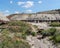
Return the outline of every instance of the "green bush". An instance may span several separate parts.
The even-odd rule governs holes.
[[[47,30],[44,30],[40,33],[44,36],[48,36],[55,35],[53,34],[57,31],[56,30],[55,28],[51,28]]]
[[[55,37],[55,41],[59,43],[60,43],[60,35],[58,35]]]
[[[10,26],[8,29],[12,32],[25,32],[32,31],[32,29],[30,25],[25,22],[19,21],[12,21],[8,23],[8,26]]]
[[[20,40],[21,41],[16,40],[14,41],[10,41],[7,39],[3,41],[0,43],[0,48],[30,48],[30,46],[27,42]]]
[[[10,27],[7,29],[11,32],[20,32],[20,27]]]
[[[60,22],[53,22],[49,25],[55,27],[59,27],[60,26]]]
[[[24,33],[22,33],[21,36],[23,39],[27,39],[26,38],[27,35]]]
[[[12,21],[7,24],[10,26],[26,26],[28,24],[22,21]]]
[[[36,36],[36,33],[35,32],[31,32],[32,37],[33,36]]]
[[[14,34],[14,38],[13,36],[10,37],[9,35],[13,34],[6,29],[2,31],[0,37],[0,48],[30,48],[30,45],[25,41],[23,40],[25,39],[20,39],[23,38],[25,38],[25,36],[26,35],[22,34],[21,35],[21,38],[19,38],[20,37],[20,33],[18,33]],[[11,39],[11,37],[12,37],[12,38]]]
[[[60,31],[57,31],[53,36],[52,40],[56,43],[60,43]]]

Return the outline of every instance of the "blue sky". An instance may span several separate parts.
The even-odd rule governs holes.
[[[32,11],[32,13],[37,12],[45,11],[50,10],[56,9],[60,9],[60,0],[0,0],[0,12],[2,12],[7,14],[20,13],[24,13],[22,12],[27,13],[31,13]]]

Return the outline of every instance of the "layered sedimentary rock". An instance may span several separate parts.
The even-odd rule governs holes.
[[[13,14],[7,17],[11,20],[60,20],[60,9],[57,10],[53,10],[49,11],[40,12],[29,14]]]

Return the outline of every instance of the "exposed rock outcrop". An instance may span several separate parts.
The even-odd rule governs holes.
[[[29,14],[13,14],[7,17],[11,20],[60,20],[60,9],[56,10],[53,10],[41,12]]]
[[[9,19],[1,13],[0,14],[0,23],[5,23],[9,21]]]

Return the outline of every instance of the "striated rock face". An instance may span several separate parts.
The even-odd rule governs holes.
[[[26,14],[13,14],[7,17],[8,18],[11,20],[26,20],[27,17],[28,19],[28,15]]]
[[[60,20],[60,9],[56,10],[54,10],[41,12],[30,14],[13,14],[7,17],[11,20]]]

